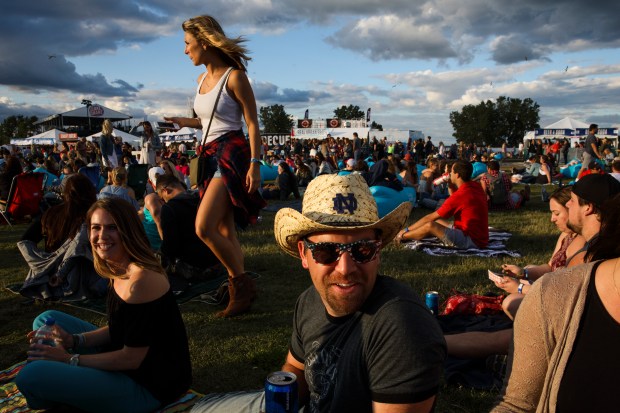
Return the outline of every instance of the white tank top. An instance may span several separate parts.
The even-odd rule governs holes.
[[[241,106],[228,94],[226,85],[224,85],[209,131],[209,133],[205,143],[211,142],[220,136],[230,131],[241,129],[243,124],[241,119],[242,115]],[[194,109],[197,115],[201,120],[203,133],[206,133],[214,104],[220,89],[222,82],[227,82],[232,69],[230,67],[211,91],[205,94],[200,94],[200,88],[207,74],[204,74],[197,88],[194,104]]]

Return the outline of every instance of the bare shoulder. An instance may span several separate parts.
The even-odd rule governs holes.
[[[206,74],[207,72],[205,71],[198,75],[197,80],[197,82],[199,85],[202,79]]]
[[[130,276],[129,283],[124,299],[127,303],[136,304],[151,302],[163,296],[169,290],[170,285],[165,274],[150,270],[141,268],[132,264],[130,271]]]
[[[245,71],[238,69],[233,69],[230,74],[228,80],[227,86],[231,89],[235,89],[245,85],[249,84],[249,80]]]

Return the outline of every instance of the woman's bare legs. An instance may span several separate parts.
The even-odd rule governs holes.
[[[199,207],[196,222],[196,232],[199,238],[208,246],[227,269],[229,276],[228,290],[229,294],[229,301],[226,310],[216,313],[216,317],[231,317],[244,312],[248,310],[256,295],[256,286],[254,280],[244,272],[244,260],[241,246],[236,235],[233,208],[228,191],[220,177],[211,180]]]
[[[196,219],[196,233],[201,240],[207,245],[226,268],[230,277],[234,277],[243,273],[244,269],[243,254],[236,235],[232,205],[228,192],[221,178],[214,178],[211,181],[204,195],[199,207]]]

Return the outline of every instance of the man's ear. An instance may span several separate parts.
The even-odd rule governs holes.
[[[585,215],[588,216],[594,214],[598,214],[598,209],[591,203],[589,203],[583,207],[585,207]]]
[[[302,240],[298,241],[298,249],[301,260],[302,266],[304,269],[308,269],[308,264],[306,255],[305,250],[305,246]]]

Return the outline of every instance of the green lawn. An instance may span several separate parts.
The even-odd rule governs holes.
[[[273,213],[264,212],[262,222],[240,235],[246,258],[246,268],[263,276],[258,280],[259,294],[250,313],[230,320],[215,319],[214,314],[219,309],[199,302],[184,303],[181,308],[188,332],[192,357],[194,378],[193,388],[201,392],[227,391],[262,387],[266,374],[279,369],[286,353],[291,328],[292,312],[297,296],[310,285],[310,279],[297,260],[281,252],[275,243],[273,233]],[[391,245],[385,248],[382,254],[382,273],[405,281],[422,297],[427,290],[439,290],[442,301],[452,289],[474,293],[499,292],[486,276],[487,268],[498,268],[504,261],[520,264],[546,262],[552,251],[559,233],[549,221],[548,206],[540,201],[540,188],[532,186],[532,200],[523,210],[508,212],[495,212],[490,214],[490,225],[510,231],[514,235],[508,243],[509,248],[519,250],[523,255],[522,259],[490,258],[433,257]],[[0,366],[5,367],[25,359],[26,343],[25,336],[30,331],[32,319],[43,310],[52,308],[72,314],[98,324],[104,323],[104,318],[93,313],[58,304],[27,303],[25,298],[9,293],[4,286],[25,280],[27,269],[15,245],[27,225],[7,226],[3,224],[0,228],[0,330]],[[445,386],[440,393],[437,412],[481,412],[489,410],[495,394]],[[430,211],[416,209],[410,218],[410,223]]]

